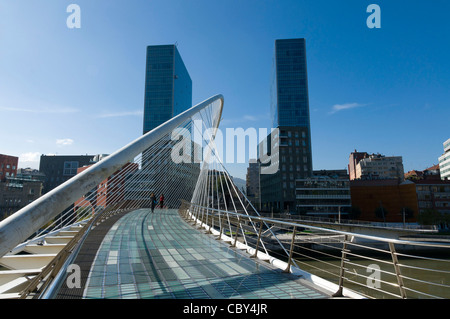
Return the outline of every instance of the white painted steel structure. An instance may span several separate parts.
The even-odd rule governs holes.
[[[88,192],[96,187],[104,180],[119,170],[126,164],[134,160],[134,158],[152,146],[160,142],[163,137],[168,136],[178,127],[183,126],[185,122],[192,123],[191,118],[197,116],[203,112],[208,112],[207,108],[215,108],[215,118],[210,118],[211,125],[217,129],[220,119],[223,102],[223,97],[219,95],[207,100],[189,109],[156,128],[119,150],[109,156],[88,169],[77,175],[24,208],[0,222],[0,256],[3,256],[17,245],[24,241],[43,226]]]
[[[174,191],[166,194],[165,205],[178,205],[183,216],[234,247],[245,250],[254,258],[260,258],[284,270],[298,275],[341,296],[353,298],[372,297],[369,292],[357,293],[346,287],[347,282],[362,284],[352,278],[353,273],[349,268],[359,266],[366,271],[368,267],[352,259],[367,258],[375,263],[388,263],[392,271],[381,269],[382,273],[392,275],[395,281],[379,280],[381,287],[374,290],[384,296],[405,298],[412,295],[427,298],[437,298],[440,294],[422,292],[407,283],[411,281],[420,282],[436,287],[445,294],[449,292],[450,283],[412,278],[401,270],[411,268],[403,259],[418,259],[422,257],[401,252],[405,246],[439,249],[449,252],[450,246],[445,244],[415,242],[369,236],[308,225],[297,222],[263,218],[247,198],[236,186],[217,153],[215,138],[222,114],[223,96],[217,95],[195,106],[151,131],[89,168],[0,223],[0,265],[4,267],[0,272],[0,298],[26,298],[35,297],[48,298],[56,288],[56,284],[91,229],[117,212],[151,206],[149,199],[152,192],[157,196],[160,189],[170,189]],[[338,258],[337,283],[302,269],[306,257],[328,263],[328,258]],[[200,163],[176,163],[171,156],[183,154],[182,159],[191,158],[198,145],[202,150]],[[179,137],[199,132],[202,139],[199,146],[196,141],[188,139],[186,144],[179,144]],[[450,275],[447,267],[449,260],[432,258],[444,264],[442,269],[420,269],[434,273]],[[389,260],[363,256],[362,249],[387,255]],[[192,146],[186,154],[181,146]],[[384,284],[395,289],[384,289]]]
[[[15,297],[25,289],[32,279],[54,260],[77,235],[92,218],[113,212],[149,206],[151,191],[156,193],[161,189],[179,189],[171,194],[165,194],[165,205],[180,205],[180,199],[190,200],[197,176],[193,176],[199,169],[200,163],[175,163],[171,157],[173,150],[180,145],[192,146],[192,141],[185,140],[181,145],[177,133],[208,130],[208,134],[215,134],[220,122],[224,100],[222,95],[216,95],[187,110],[130,143],[94,165],[86,169],[69,180],[19,211],[0,222],[0,267],[0,297],[5,298]],[[187,179],[192,185],[191,191],[188,184],[182,182]]]

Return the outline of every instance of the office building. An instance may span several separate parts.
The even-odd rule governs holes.
[[[349,177],[346,169],[342,170],[322,170],[313,172],[313,176],[306,178],[296,180],[296,188],[297,210],[299,214],[309,216],[315,217],[340,219],[349,217],[351,210],[351,199],[350,192]]]
[[[43,194],[45,194],[77,174],[78,167],[79,168],[93,163],[95,155],[41,155],[40,162],[39,171],[45,174],[45,179],[44,183]]]
[[[178,50],[176,45],[153,45],[147,47],[145,82],[144,111],[143,128],[144,134],[175,116],[192,107],[192,82],[188,72]]]
[[[444,150],[444,154],[439,157],[439,163],[440,169],[441,179],[446,180],[450,179],[450,138],[443,143]]]
[[[152,45],[147,47],[146,62],[143,129],[143,135],[179,114],[192,107],[192,81],[176,45]],[[143,203],[147,203],[151,192],[155,193],[158,198],[162,194],[166,195],[165,206],[172,208],[178,208],[182,200],[191,200],[192,193],[201,167],[198,163],[180,163],[176,164],[172,162],[171,151],[175,142],[168,139],[142,152],[142,169],[138,170],[130,180],[125,183],[125,196],[127,200],[139,201]],[[155,185],[154,181],[158,180],[157,176],[162,174],[166,176],[164,185]],[[134,191],[139,183],[141,191]]]
[[[271,150],[270,158],[277,159],[278,171],[273,174],[261,174],[261,195],[263,210],[288,211],[297,211],[297,205],[295,189],[295,180],[312,176],[312,161],[309,104],[305,39],[280,39],[275,41],[275,46],[273,64],[273,72],[271,92],[271,113],[273,127],[279,129],[273,134],[278,134],[278,146],[272,148],[270,144],[273,136],[268,136],[261,147]]]
[[[34,179],[30,177],[21,178],[17,177],[6,177],[4,181],[0,181],[0,220],[5,218],[16,212],[41,196],[43,184],[42,181]]]
[[[18,165],[18,157],[1,154],[0,155],[0,181],[5,181],[7,177],[15,177],[17,173]]]

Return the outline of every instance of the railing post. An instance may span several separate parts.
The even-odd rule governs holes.
[[[264,222],[260,221],[260,225],[258,233],[258,236],[256,244],[255,253],[251,258],[256,258],[257,256],[258,251],[259,247],[259,244],[261,236],[263,223]]]
[[[232,247],[236,247],[236,244],[237,242],[240,223],[240,219],[238,216],[237,221],[237,225],[235,239],[233,244]]]
[[[211,212],[211,224],[209,226],[208,233],[210,234],[212,233],[211,230],[214,224],[214,217],[215,219],[213,212]]]
[[[200,222],[201,220],[200,227],[201,229],[203,226],[204,221],[205,209],[203,208],[201,208],[202,214],[201,212],[201,217]],[[199,215],[200,217],[200,212]]]
[[[401,297],[404,299],[406,299],[406,292],[404,288],[404,284],[401,275],[401,273],[397,256],[394,244],[395,243],[389,242],[389,247],[396,275],[398,284],[399,286]]]
[[[197,224],[200,219],[200,212],[201,208],[197,207],[196,208],[196,212],[194,214],[194,224],[197,228],[198,226]]]
[[[225,221],[223,221],[225,214],[221,214],[224,216],[220,217],[220,211],[219,213],[219,218],[220,226],[219,235],[217,239],[217,240],[221,240],[222,235],[223,231],[223,222]]]
[[[206,214],[205,219],[205,225],[208,226],[208,222],[209,212],[208,206],[207,206],[205,216]],[[206,204],[208,205],[208,203]],[[203,227],[203,224],[202,225]]]
[[[291,244],[290,248],[288,261],[286,269],[282,272],[289,273],[291,272],[291,266],[293,251],[294,244],[295,240],[296,230],[296,226],[294,226],[291,242]]]
[[[188,214],[187,216],[189,217],[188,222],[191,223],[192,223],[194,219],[194,215],[195,207],[192,206],[192,203],[189,207]]]
[[[343,295],[343,284],[345,276],[345,261],[348,250],[347,249],[347,244],[348,242],[352,242],[354,238],[354,236],[345,235],[343,245],[341,259],[340,271],[339,282],[339,286],[338,291],[334,294],[331,296],[336,297],[342,297]]]

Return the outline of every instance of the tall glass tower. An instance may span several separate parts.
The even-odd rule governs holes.
[[[312,173],[312,162],[309,103],[305,39],[301,38],[299,39],[284,39],[275,41],[275,51],[273,68],[272,100],[271,104],[273,120],[273,127],[279,128],[280,134],[280,145],[288,146],[288,154],[292,155],[296,166],[299,165],[299,169],[294,171],[303,178],[309,177]],[[296,148],[291,150],[289,148]]]
[[[147,47],[145,86],[144,116],[143,125],[143,132],[144,134],[168,120],[174,116],[184,111],[192,106],[192,81],[176,46],[177,45],[156,45]]]
[[[176,46],[177,45],[153,45],[147,47],[146,60],[143,130],[143,135],[179,114],[192,107],[192,81]],[[138,183],[142,193],[127,196],[127,200],[134,200],[148,205],[150,193],[154,192],[158,199],[162,193],[166,197],[165,205],[170,208],[178,208],[181,200],[190,200],[199,174],[199,163],[179,163],[175,165],[172,162],[171,151],[176,141],[167,140],[151,147],[142,153],[142,169],[135,173],[134,185],[129,184],[128,189],[132,189]],[[164,183],[156,185],[157,176],[165,176]],[[179,176],[190,177],[190,181],[185,177],[181,182]]]
[[[299,39],[275,40],[275,50],[273,68],[272,99],[271,107],[273,123],[273,127],[285,126],[304,127],[310,128],[308,88],[305,39]]]
[[[275,46],[273,62],[273,70],[271,92],[271,108],[272,124],[274,128],[278,128],[279,140],[279,146],[276,154],[270,154],[274,158],[279,158],[278,171],[274,174],[268,175],[261,175],[261,197],[266,209],[270,209],[293,212],[297,211],[296,191],[296,180],[312,177],[312,161],[309,104],[306,57],[305,38],[297,39],[280,39],[275,41]]]

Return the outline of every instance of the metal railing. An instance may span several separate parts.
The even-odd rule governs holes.
[[[358,220],[343,218],[339,219],[338,217],[333,218],[325,217],[321,217],[305,215],[293,215],[286,213],[274,213],[273,216],[279,218],[295,220],[301,223],[302,221],[307,222],[315,222],[336,224],[337,223],[344,225],[352,225],[370,227],[374,227],[390,229],[404,229],[423,230],[424,232],[437,231],[438,230],[436,225],[422,225],[414,223],[393,223],[375,222]]]
[[[26,287],[20,293],[20,299],[39,299],[46,295],[53,296],[63,277],[66,272],[60,270],[65,270],[69,264],[71,264],[76,257],[78,251],[92,228],[100,224],[100,223],[116,214],[121,213],[122,209],[107,209],[86,221],[86,225],[73,237],[48,265],[44,267],[40,273],[32,279]]]
[[[209,207],[203,207],[192,203],[184,202],[179,213],[187,220],[205,229],[231,245],[245,250],[253,257],[257,257],[273,264],[285,271],[298,274],[329,290],[333,297],[369,298],[450,298],[450,245],[445,243],[401,240],[359,234],[306,225],[296,221],[274,219],[227,211]]]

